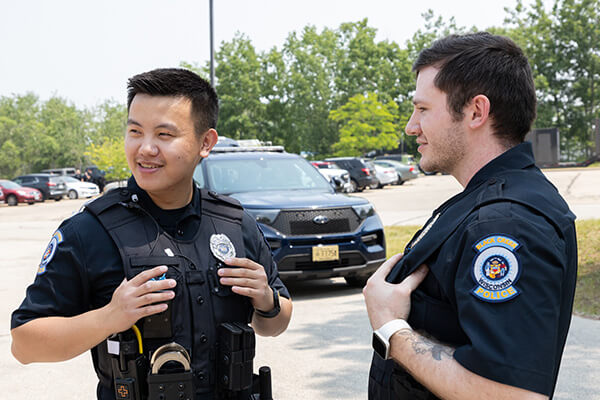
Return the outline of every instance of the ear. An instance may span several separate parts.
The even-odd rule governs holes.
[[[216,144],[218,140],[218,134],[216,130],[210,127],[203,135],[202,140],[202,146],[200,150],[200,157],[204,158],[208,157],[209,153]]]
[[[474,97],[473,98],[465,111],[465,114],[468,125],[471,129],[477,129],[481,127],[487,123],[489,119],[490,106],[490,102],[487,96],[481,94]]]

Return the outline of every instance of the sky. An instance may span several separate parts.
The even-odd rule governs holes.
[[[209,0],[106,0],[98,1],[76,0],[0,0],[2,20],[0,27],[0,97],[33,92],[43,100],[59,95],[81,108],[95,106],[109,99],[125,103],[127,79],[135,74],[159,67],[176,67],[183,61],[205,65],[210,57]],[[381,0],[360,1],[354,0],[213,0],[215,50],[224,41],[230,41],[238,31],[248,36],[258,51],[266,51],[274,47],[281,48],[287,36],[294,31],[299,32],[308,24],[314,25],[320,30],[326,27],[334,29],[344,22],[353,22],[368,18],[369,26],[377,29],[377,40],[391,40],[403,45],[425,23],[421,15],[429,9],[446,20],[454,16],[458,25],[483,29],[492,26],[501,26],[506,16],[505,7],[514,8],[517,0],[425,0],[415,1]]]

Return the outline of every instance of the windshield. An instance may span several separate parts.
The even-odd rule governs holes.
[[[302,158],[282,158],[274,159],[261,157],[256,159],[232,160],[207,160],[207,180],[211,189],[221,193],[232,193],[254,191],[281,190],[293,190],[316,189],[331,192],[332,188],[328,182],[315,168]]]
[[[2,180],[4,181],[0,181],[0,185],[5,188],[8,189],[20,189],[21,187],[20,185],[14,182],[6,180]]]

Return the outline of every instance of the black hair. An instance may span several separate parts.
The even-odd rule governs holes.
[[[127,106],[128,111],[135,95],[140,94],[145,94],[153,96],[165,96],[184,97],[191,101],[191,115],[194,122],[194,127],[197,135],[200,135],[210,128],[215,128],[217,123],[218,115],[218,97],[213,87],[204,79],[195,73],[189,70],[180,68],[161,68],[139,74],[134,76],[129,79],[127,89],[128,93]]]
[[[424,68],[430,66],[439,69],[433,84],[446,94],[449,109],[455,120],[461,120],[463,116],[463,109],[474,97],[480,94],[487,96],[490,101],[490,114],[495,135],[509,147],[522,142],[529,131],[536,116],[536,100],[535,89],[530,66],[526,57],[520,48],[509,38],[484,32],[470,34],[449,36],[434,42],[431,47],[422,51],[412,68],[417,74]]]

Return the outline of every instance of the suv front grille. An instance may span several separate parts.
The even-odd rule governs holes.
[[[282,210],[274,222],[272,226],[280,232],[287,235],[306,235],[347,233],[355,231],[359,227],[361,220],[349,206],[345,208],[337,208],[314,210]],[[319,224],[314,221],[316,217],[321,217],[320,220],[327,219],[326,223]]]

